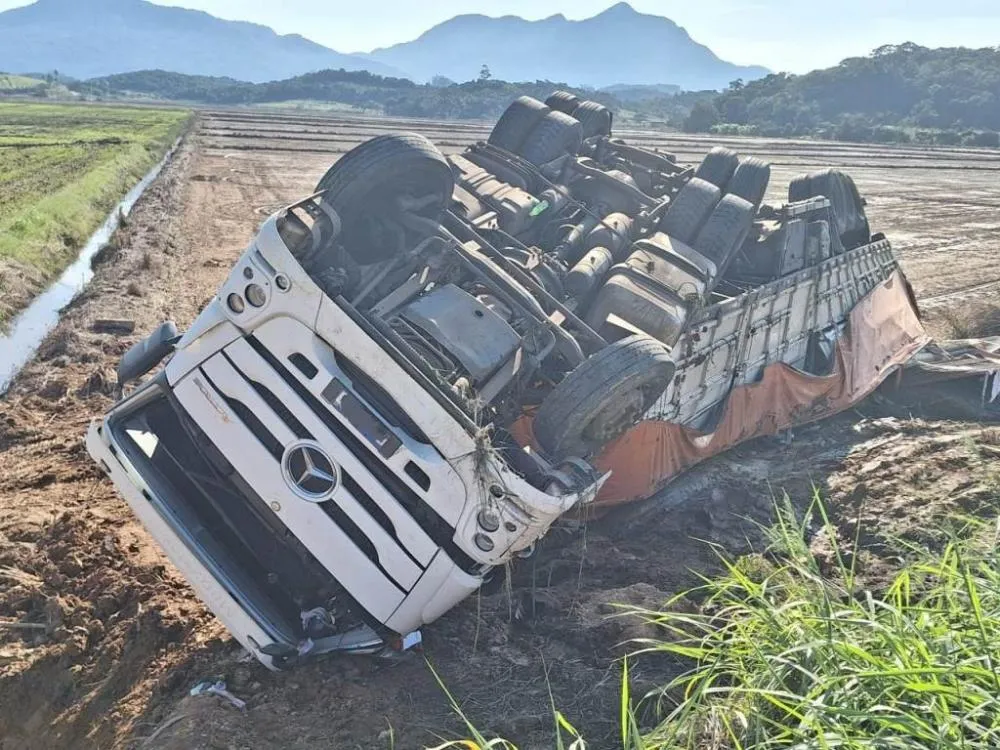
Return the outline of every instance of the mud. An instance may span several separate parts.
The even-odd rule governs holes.
[[[0,748],[408,748],[434,745],[463,730],[435,673],[476,726],[516,739],[523,749],[552,747],[551,701],[598,747],[613,746],[624,643],[651,633],[615,605],[656,607],[718,568],[718,550],[737,554],[758,546],[775,497],[783,492],[803,504],[817,491],[829,500],[838,529],[848,539],[862,523],[870,579],[892,567],[883,543],[892,534],[930,542],[944,517],[957,512],[996,513],[1000,483],[993,465],[1000,450],[1000,432],[974,423],[915,420],[874,400],[831,421],[743,447],[692,471],[660,497],[585,526],[564,524],[492,591],[473,598],[424,631],[424,651],[390,659],[328,658],[286,674],[270,674],[245,658],[172,569],[84,453],[82,438],[87,422],[114,402],[114,365],[128,345],[166,318],[190,324],[266,214],[309,190],[337,155],[371,134],[404,128],[423,132],[452,151],[485,134],[485,126],[342,119],[228,111],[202,114],[199,126],[136,207],[125,243],[99,266],[94,280],[0,402],[0,622],[32,623],[31,630],[0,625]],[[996,251],[1000,158],[956,149],[924,150],[760,140],[737,147],[774,159],[776,183],[811,168],[847,163],[869,201],[874,226],[894,240],[913,284],[931,311],[961,309],[969,301],[1000,303]],[[672,676],[680,665],[642,657],[630,666],[633,694],[640,695]],[[249,705],[244,714],[216,697],[187,697],[194,683],[220,677]],[[710,143],[702,138],[642,136],[692,162]],[[100,318],[136,320],[135,337],[94,333],[91,324]]]

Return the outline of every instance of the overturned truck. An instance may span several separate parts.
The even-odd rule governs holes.
[[[612,136],[612,113],[601,105],[559,91],[544,103],[523,96],[506,110],[488,139],[446,159],[428,140],[412,133],[377,137],[346,153],[320,180],[316,193],[268,218],[207,308],[181,337],[170,322],[125,354],[118,376],[129,392],[88,431],[87,447],[182,573],[241,643],[272,669],[329,651],[375,651],[432,621],[476,590],[495,568],[526,554],[559,516],[651,496],[691,464],[744,440],[828,415],[861,398],[925,343],[907,285],[883,236],[871,234],[862,199],[850,177],[833,169],[793,180],[782,206],[766,204],[770,165],[717,147],[695,168],[678,164],[672,155],[627,144]]]

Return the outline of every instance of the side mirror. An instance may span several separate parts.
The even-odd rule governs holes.
[[[149,372],[173,352],[180,337],[175,323],[170,320],[160,325],[158,329],[149,336],[131,347],[122,358],[117,369],[118,381],[120,386],[136,379]]]

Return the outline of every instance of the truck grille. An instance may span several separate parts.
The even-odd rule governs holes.
[[[308,368],[286,366],[267,342],[251,335],[233,343],[201,364],[200,368],[175,386],[175,393],[187,412],[214,445],[221,447],[238,474],[253,484],[272,520],[283,525],[283,533],[294,538],[376,622],[386,623],[438,554],[445,555],[468,572],[477,565],[454,544],[455,529],[432,508],[421,494],[433,485],[425,472],[398,452],[401,442],[374,410],[357,397],[346,374],[328,363],[325,371],[330,382],[313,381]],[[286,452],[296,441],[308,441],[321,447],[340,466],[340,485],[330,498],[314,504],[292,494],[281,470]],[[349,422],[342,403],[349,394],[355,412]],[[388,463],[394,458],[400,474]],[[322,390],[318,396],[307,384]],[[236,526],[240,519],[229,519]]]
[[[254,349],[312,410],[347,448],[365,467],[387,492],[395,498],[438,546],[446,550],[453,561],[468,571],[476,567],[476,563],[456,546],[453,540],[455,529],[437,514],[419,494],[415,491],[384,462],[369,445],[355,436],[334,412],[316,397],[253,336],[246,339]],[[429,480],[424,476],[410,476],[418,486],[425,483],[424,491],[429,490]]]
[[[293,644],[301,637],[299,612],[317,606],[326,606],[344,593],[333,577],[321,567],[297,537],[280,524],[263,499],[243,479],[174,398],[164,393],[115,418],[110,425],[118,444],[147,481],[156,497],[146,496],[239,603],[274,637]],[[360,607],[355,614],[368,621]]]

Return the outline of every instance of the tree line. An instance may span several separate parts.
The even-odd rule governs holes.
[[[522,94],[544,99],[556,88],[570,89],[565,84],[546,81],[514,83],[493,79],[485,67],[477,80],[459,84],[440,77],[428,84],[418,84],[406,79],[379,76],[365,71],[326,70],[279,81],[255,84],[227,78],[186,75],[157,70],[121,74],[72,83],[70,88],[80,94],[99,98],[144,96],[175,101],[221,105],[246,105],[301,100],[334,102],[395,116],[459,119],[489,119],[498,117],[511,100]],[[576,90],[578,94],[616,108],[621,105],[616,98],[606,93]]]

